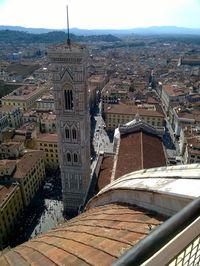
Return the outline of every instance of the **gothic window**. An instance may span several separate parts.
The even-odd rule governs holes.
[[[71,156],[70,152],[67,152],[67,162],[71,163]]]
[[[74,127],[72,130],[72,139],[75,140],[77,139],[77,131]]]
[[[78,157],[77,153],[74,153],[73,158],[74,156],[73,161],[74,159],[74,163],[78,163]]]
[[[66,127],[65,131],[65,135],[66,139],[69,139],[70,137],[70,131],[68,127]]]
[[[65,105],[65,109],[68,110],[73,110],[74,105],[73,102],[73,94],[72,89],[68,89],[64,90]]]

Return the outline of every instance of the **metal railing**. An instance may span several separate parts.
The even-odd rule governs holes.
[[[162,266],[166,265],[171,266],[200,266],[200,198],[197,198],[190,203],[180,211],[174,215],[165,222],[155,229],[146,237],[120,257],[111,265],[113,266],[156,266]]]
[[[168,265],[171,266],[181,265],[184,266],[192,266],[192,265],[196,266],[200,265],[200,236],[199,236],[196,238],[188,245],[175,257],[172,260]]]

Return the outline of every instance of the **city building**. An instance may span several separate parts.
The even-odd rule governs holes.
[[[15,159],[23,155],[24,153],[24,147],[23,143],[17,142],[7,142],[5,143],[1,143],[0,146],[0,160],[9,159]]]
[[[22,113],[20,108],[16,106],[8,105],[2,105],[0,108],[0,116],[6,116],[8,121],[8,127],[12,127],[12,128],[16,129],[21,126],[22,122]]]
[[[36,105],[36,101],[43,93],[47,91],[49,87],[48,84],[44,83],[39,83],[41,84],[33,85],[23,85],[17,88],[17,89],[5,96],[1,99],[2,103],[2,105],[12,105],[20,108],[24,111],[28,110],[35,107]]]
[[[43,157],[44,155],[42,151],[39,151],[36,150],[32,151],[27,151],[23,156],[23,157],[17,160],[17,165],[16,170],[13,175],[13,179],[19,183],[22,195],[23,202],[25,207],[29,205],[31,201],[41,186],[45,176],[45,167]]]
[[[36,122],[31,122],[24,124],[19,128],[15,130],[15,134],[13,138],[12,139],[12,140],[16,140],[17,142],[18,136],[23,136],[24,138],[24,142],[25,140],[36,139],[37,135],[37,132],[39,132],[39,130],[38,126]],[[19,139],[20,141],[20,138]]]
[[[161,99],[162,103],[165,111],[166,111],[167,115],[170,116],[170,112],[172,112],[172,108],[180,104],[180,103],[184,103],[186,101],[186,97],[187,97],[189,93],[189,89],[185,87],[181,87],[178,85],[164,84],[163,86],[162,84]]]
[[[22,215],[24,209],[21,192],[19,184],[6,184],[2,185],[1,183],[2,173],[2,165],[0,162],[0,226],[0,249],[1,249],[5,248],[8,244],[8,242],[9,238],[16,229],[16,225],[19,220],[21,215]]]
[[[103,107],[107,104],[118,103],[120,100],[129,98],[128,97],[128,94],[131,83],[130,80],[111,79],[104,87],[102,90],[101,94],[102,98],[102,108],[104,111],[105,107]]]
[[[41,97],[36,100],[36,110],[45,111],[53,111],[54,109],[54,98],[53,94],[52,89],[51,87],[48,92],[44,93]]]
[[[199,163],[200,161],[200,128],[199,126],[189,125],[190,126],[185,126],[185,127],[181,129],[179,141],[180,153],[183,159],[183,163]]]
[[[26,123],[35,122],[39,123],[39,116],[37,112],[35,111],[37,110],[30,110],[28,111],[23,113],[22,119],[22,123],[24,124]]]
[[[104,112],[104,117],[107,129],[114,130],[120,124],[125,124],[133,120],[134,119],[136,114],[140,114],[139,115],[143,121],[144,120],[147,123],[153,126],[153,127],[162,128],[164,124],[164,115],[162,111],[158,106],[154,105],[145,104],[141,105],[131,104],[131,105],[124,103],[119,102],[121,103],[117,104],[109,104],[105,105]]]
[[[180,57],[181,63],[180,61],[181,65],[190,65],[194,66],[199,65],[200,67],[200,59],[198,55],[198,57],[196,56],[185,56],[181,58]]]
[[[41,113],[40,116],[39,122],[40,128],[40,132],[43,133],[56,133],[56,115],[51,112],[49,113]]]
[[[7,116],[2,114],[1,112],[0,114],[0,143],[2,140],[2,131],[8,127],[9,127],[9,124]]]
[[[51,62],[52,81],[54,90],[55,112],[57,119],[58,143],[61,175],[64,207],[64,212],[76,212],[85,199],[86,193],[90,179],[90,121],[88,101],[87,72],[87,66],[88,50],[83,46],[68,42],[68,43],[51,47],[48,52],[49,58]]]
[[[200,109],[198,108],[189,107],[181,106],[177,106],[176,108],[175,106],[173,110],[174,114],[172,126],[174,130],[174,133],[178,138],[180,135],[181,128],[183,128],[188,125],[195,125],[200,126]]]
[[[107,75],[91,75],[88,80],[88,85],[95,86],[100,93],[101,91],[105,85],[107,83],[108,79]]]
[[[1,180],[0,178],[1,184],[12,183],[13,179],[12,180],[12,175],[16,169],[16,161],[14,160],[0,160],[0,167],[1,173],[0,171]]]
[[[42,150],[44,153],[44,158],[45,168],[48,169],[56,169],[59,167],[58,146],[58,136],[57,134],[43,133],[42,134],[38,134],[37,139],[37,148],[38,150]]]

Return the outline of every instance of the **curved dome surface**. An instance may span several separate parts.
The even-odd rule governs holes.
[[[46,233],[20,245],[7,252],[0,257],[0,266],[45,265],[90,265],[103,266],[111,265],[115,260],[149,234],[153,228],[158,226],[165,221],[167,217],[175,213],[192,200],[200,195],[199,187],[200,183],[200,164],[194,164],[169,167],[161,167],[138,171],[126,175],[116,180],[99,192],[88,204],[85,212],[67,222],[62,226]],[[166,215],[158,214],[162,213]]]
[[[125,252],[150,233],[150,228],[157,226],[165,220],[164,217],[153,212],[134,206],[118,203],[120,204],[110,204],[94,208],[80,215],[66,223],[65,225],[22,244],[9,251],[0,257],[0,266],[45,265],[97,265],[109,265],[113,262]]]

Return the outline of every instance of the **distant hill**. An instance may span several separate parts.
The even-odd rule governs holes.
[[[37,34],[35,33],[30,33],[23,31],[12,30],[4,29],[5,30],[0,30],[0,43],[47,43],[51,44],[59,43],[63,42],[67,40],[67,35],[68,34],[63,31],[52,31],[44,33]],[[70,38],[72,41],[79,42],[97,41],[112,42],[117,42],[121,39],[117,37],[110,34],[102,35],[82,36],[78,36],[74,34],[70,33]]]
[[[152,34],[194,34],[200,35],[200,29],[192,28],[181,27],[171,26],[154,26],[150,27],[143,28],[121,29],[95,29],[91,30],[85,29],[71,28],[70,31],[71,34],[88,36],[89,35],[106,35],[110,34],[112,35],[131,34],[143,34],[147,35]],[[66,32],[66,29],[62,29],[54,30],[56,29],[35,28],[28,28],[17,26],[0,26],[0,30],[4,30],[21,31],[29,33],[39,34],[52,32],[57,32],[63,31],[61,32]]]

